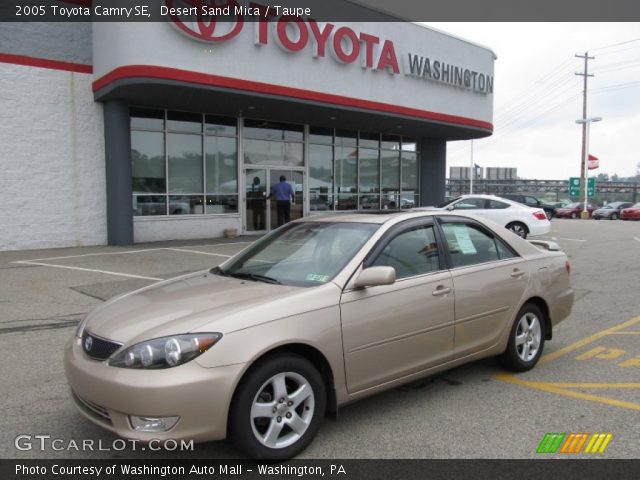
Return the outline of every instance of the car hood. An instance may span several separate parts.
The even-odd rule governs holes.
[[[305,288],[264,283],[219,276],[205,271],[156,284],[111,300],[92,312],[87,318],[85,329],[95,335],[126,344],[159,337],[199,331],[212,331],[226,333],[295,313],[295,309],[310,309],[322,298],[327,302],[336,302],[340,291],[336,285],[328,284],[313,288]],[[311,292],[322,288],[334,290],[335,295],[313,296]],[[291,297],[301,297],[299,302]]]
[[[618,209],[607,209],[601,208],[603,209],[597,209],[592,213],[601,214],[608,214],[613,213]]]

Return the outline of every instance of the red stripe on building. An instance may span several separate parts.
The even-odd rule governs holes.
[[[4,63],[43,68],[79,73],[92,74],[93,72],[93,65],[80,64],[62,61],[39,58],[27,56],[0,53],[0,63]]]
[[[165,67],[138,65],[132,65],[117,68],[93,82],[93,91],[96,92],[119,80],[134,78],[149,78],[171,80],[193,84],[218,87],[313,101],[322,103],[363,109],[412,117],[493,131],[493,125],[488,122],[464,117],[433,112],[390,104],[308,90],[214,75]]]

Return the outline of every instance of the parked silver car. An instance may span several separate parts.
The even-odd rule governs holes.
[[[74,401],[85,417],[123,437],[139,439],[191,439],[203,441],[229,438],[250,457],[282,459],[296,455],[312,441],[326,413],[336,412],[342,405],[471,361],[495,355],[509,370],[524,371],[536,365],[556,325],[570,314],[573,300],[568,259],[553,242],[529,242],[492,223],[463,214],[441,211],[385,214],[351,214],[300,219],[275,230],[218,267],[152,285],[108,301],[87,316],[66,348],[64,365]]]

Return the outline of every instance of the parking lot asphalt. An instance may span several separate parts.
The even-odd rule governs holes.
[[[612,433],[606,448],[602,453],[572,455],[581,458],[638,458],[640,453],[640,256],[640,222],[564,220],[553,220],[550,234],[543,238],[555,240],[569,256],[576,299],[572,315],[554,330],[554,339],[545,345],[545,355],[535,370],[517,375],[506,373],[490,358],[364,400],[342,408],[337,421],[325,420],[317,438],[301,458],[534,458],[545,433]],[[108,298],[173,276],[214,266],[248,245],[255,237],[175,242],[128,247],[91,247],[33,251],[0,252],[0,372],[2,379],[0,425],[0,458],[164,458],[168,453],[137,449],[108,450],[116,437],[85,420],[75,409],[69,396],[62,365],[63,348],[86,313]],[[65,447],[70,443],[94,440],[94,449],[82,451],[48,448],[17,449],[16,438],[20,435],[47,435]],[[239,455],[224,441],[196,445],[194,451],[171,452],[172,458],[235,458]]]

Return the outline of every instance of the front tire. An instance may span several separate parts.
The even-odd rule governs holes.
[[[506,228],[514,233],[524,239],[528,236],[528,231],[527,226],[520,222],[513,222],[506,225]]]
[[[531,369],[535,366],[542,354],[545,341],[545,317],[539,308],[535,304],[529,303],[524,305],[518,313],[513,326],[511,330],[507,347],[504,353],[497,358],[502,366],[510,370],[520,372],[527,371]]]
[[[578,215],[574,212],[572,213],[571,214],[571,218],[573,219],[577,219]]]
[[[618,215],[616,213],[612,213],[611,217],[610,215],[610,220],[616,220],[618,219]]]
[[[293,354],[283,354],[265,359],[250,370],[243,379],[234,396],[229,421],[229,437],[233,444],[250,458],[259,459],[285,460],[296,456],[309,445],[319,429],[320,423],[324,416],[326,404],[326,390],[324,380],[314,365],[303,357]]]

